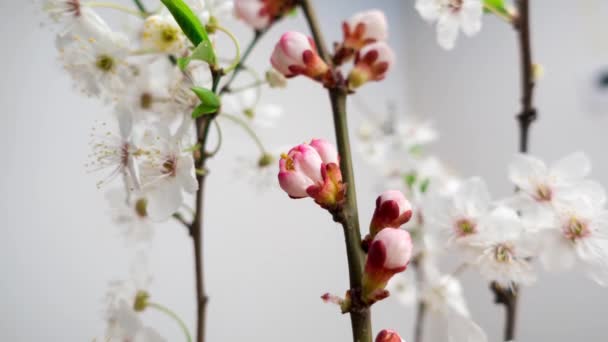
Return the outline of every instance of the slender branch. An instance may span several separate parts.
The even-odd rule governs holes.
[[[514,27],[517,31],[520,56],[521,82],[521,110],[517,117],[519,125],[519,151],[522,153],[527,153],[529,148],[529,132],[531,124],[537,119],[537,112],[533,104],[533,92],[535,83],[532,60],[529,15],[529,0],[517,0],[517,7],[518,13],[514,22]],[[504,340],[509,341],[515,338],[517,314],[517,305],[519,293],[519,287],[515,284],[510,288],[504,288],[496,283],[492,283],[491,288],[495,295],[495,302],[504,305],[505,313]]]
[[[170,317],[176,321],[182,330],[186,338],[187,342],[192,342],[192,338],[187,326],[186,325],[182,319],[174,312],[168,308],[162,305],[155,303],[148,303],[147,306],[151,308],[153,308],[162,312]]]
[[[205,290],[204,277],[203,250],[203,232],[204,188],[205,182],[208,172],[200,172],[196,176],[199,187],[196,196],[196,204],[193,222],[190,227],[190,231],[194,246],[195,268],[197,303],[197,342],[205,342],[206,307],[208,302],[208,297]],[[206,162],[209,156],[205,152],[211,125],[216,115],[207,115],[197,119],[196,123],[197,131],[197,138],[201,153],[195,164],[196,169],[205,170]],[[217,89],[222,75],[216,70],[212,69],[212,91],[217,93]]]
[[[342,175],[347,187],[346,201],[340,214],[341,218],[340,222],[344,231],[349,270],[350,290],[353,302],[353,308],[350,313],[353,341],[358,342],[372,342],[371,313],[369,307],[362,305],[356,305],[360,300],[364,267],[364,252],[361,247],[361,236],[359,223],[354,174],[346,114],[346,103],[347,91],[344,86],[339,85],[328,90],[332,107],[335,132],[339,155]],[[313,36],[321,57],[329,64],[331,59],[326,46],[312,4],[307,0],[300,0],[300,3]]]
[[[521,102],[522,108],[520,113],[517,117],[520,125],[520,152],[525,153],[528,151],[529,137],[529,131],[530,125],[537,119],[537,112],[533,105],[533,92],[535,84],[531,51],[530,25],[529,22],[529,0],[517,0],[518,16],[515,26],[517,30],[521,62]]]
[[[417,305],[415,322],[414,338],[413,342],[422,342],[423,340],[423,336],[424,324],[426,312],[426,305],[424,301],[420,300],[419,300]]]
[[[239,62],[234,68],[233,72],[226,83],[220,90],[220,94],[222,94],[229,91],[231,85],[236,78],[236,77],[244,67],[245,62],[248,58],[252,51],[266,31],[262,30],[256,30],[252,39],[247,47],[242,54]]]
[[[173,216],[174,220],[175,219],[183,225],[188,228],[189,228],[191,224],[188,222],[186,220],[180,213],[174,213]]]

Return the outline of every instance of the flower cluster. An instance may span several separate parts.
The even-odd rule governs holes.
[[[386,41],[388,34],[386,19],[383,13],[377,9],[358,13],[343,23],[343,41],[336,44],[336,51],[331,61],[322,59],[329,57],[320,56],[312,38],[298,32],[288,32],[284,34],[276,45],[271,58],[273,67],[287,77],[293,77],[303,75],[320,82],[329,87],[334,87],[344,81],[347,88],[353,90],[370,81],[379,81],[384,79],[388,71],[395,61],[394,53]],[[345,79],[337,68],[354,57],[354,66]]]

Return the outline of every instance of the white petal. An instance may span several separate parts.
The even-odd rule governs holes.
[[[162,221],[167,219],[176,212],[183,203],[182,188],[180,184],[173,179],[159,181],[158,185],[146,192],[146,199],[148,200],[147,207],[147,211],[150,218],[155,221]]]
[[[415,7],[418,12],[423,19],[427,21],[434,21],[438,18],[441,13],[441,5],[438,0],[417,0]]]
[[[538,179],[544,179],[547,175],[547,166],[540,160],[531,156],[522,154],[518,154],[513,159],[509,165],[509,179],[517,186],[521,189],[527,192],[531,192],[535,190],[535,184],[531,184],[531,180]]]
[[[143,328],[138,331],[133,340],[133,342],[164,342],[166,341],[161,335],[151,328],[147,327]]]
[[[439,19],[437,25],[437,38],[439,45],[443,48],[447,50],[451,50],[455,46],[455,42],[458,36],[459,26],[458,18],[450,14],[443,14]]]
[[[591,169],[591,163],[588,157],[584,153],[580,152],[576,152],[565,157],[559,160],[552,165],[551,170],[551,174],[556,177],[563,180],[572,181],[581,179],[585,177],[590,173]]]
[[[467,36],[471,36],[477,34],[481,29],[482,24],[481,20],[483,15],[483,7],[481,1],[477,0],[464,1],[461,9],[460,16],[460,23],[463,31]]]
[[[484,331],[473,321],[469,318],[458,313],[458,312],[450,310],[447,314],[449,342],[487,342],[487,337]]]
[[[574,264],[576,260],[576,255],[573,244],[563,236],[559,228],[539,233],[539,238],[541,239],[543,248],[541,249],[540,259],[544,267],[549,271],[564,271],[570,269]]]

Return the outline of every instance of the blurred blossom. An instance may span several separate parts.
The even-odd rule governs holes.
[[[440,46],[447,50],[453,49],[460,30],[467,36],[472,36],[476,34],[481,30],[483,13],[483,4],[481,0],[417,0],[415,5],[417,10],[423,19],[432,23],[436,23],[437,36],[437,40]]]

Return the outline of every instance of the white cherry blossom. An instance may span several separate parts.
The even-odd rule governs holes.
[[[483,5],[481,0],[416,0],[416,8],[423,19],[429,22],[436,23],[437,35],[437,41],[441,47],[447,50],[453,49],[460,30],[467,36],[472,36],[478,33],[481,29],[482,24],[481,20],[483,15]]]

